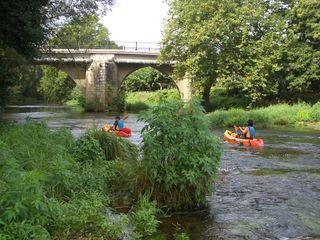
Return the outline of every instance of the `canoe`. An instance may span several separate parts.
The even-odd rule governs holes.
[[[260,147],[264,145],[264,143],[263,139],[242,139],[237,137],[237,134],[228,130],[226,130],[224,134],[224,141],[225,141],[231,144],[237,144],[241,145],[246,146]]]
[[[115,134],[116,136],[120,137],[127,138],[131,137],[131,129],[129,128],[123,128],[119,131],[110,130],[111,126],[107,124],[106,124],[102,127],[102,131],[107,132],[111,132]]]

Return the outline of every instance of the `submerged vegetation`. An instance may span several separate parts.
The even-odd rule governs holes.
[[[209,134],[204,114],[198,102],[186,104],[180,102],[162,103],[141,117],[148,124],[143,133],[143,146],[140,150],[128,141],[94,129],[89,130],[76,141],[68,129],[50,131],[46,124],[29,121],[22,125],[1,125],[0,138],[0,239],[118,239],[128,233],[138,239],[150,236],[155,233],[160,222],[157,218],[162,209],[170,210],[191,208],[206,205],[205,196],[210,192],[221,153],[219,141]],[[126,209],[130,211],[120,212],[115,209]]]
[[[252,119],[255,125],[259,127],[284,126],[302,125],[309,124],[315,122],[320,122],[320,101],[317,104],[311,105],[305,103],[301,103],[292,105],[284,104],[279,104],[266,107],[249,110],[240,109],[218,110],[207,115],[212,127],[218,128],[221,127],[230,127],[234,125],[246,125],[248,119]]]

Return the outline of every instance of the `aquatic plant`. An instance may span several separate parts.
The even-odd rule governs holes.
[[[138,193],[146,191],[151,193],[151,199],[156,200],[159,205],[172,209],[183,209],[196,207],[205,205],[206,201],[205,197],[212,189],[212,184],[220,160],[221,148],[218,139],[210,134],[208,123],[206,120],[203,109],[198,100],[194,100],[187,104],[179,101],[174,101],[162,103],[141,115],[141,120],[146,121],[146,127],[142,130],[143,142],[142,150],[143,156],[140,165],[137,188]]]

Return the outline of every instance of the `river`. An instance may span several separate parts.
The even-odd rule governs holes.
[[[208,197],[208,208],[185,213],[177,213],[162,219],[158,239],[172,239],[173,233],[180,229],[188,233],[191,240],[232,239],[320,239],[320,131],[304,129],[283,129],[261,130],[257,129],[257,136],[264,138],[265,146],[259,149],[234,146],[224,143],[220,169],[214,188],[214,193]],[[104,123],[113,123],[114,116],[101,113],[78,113],[71,108],[61,106],[32,105],[28,106],[12,106],[6,109],[3,117],[4,121],[23,123],[27,117],[37,120],[43,120],[47,122],[50,128],[55,129],[62,127],[70,128],[73,135],[77,138],[88,128],[92,126],[102,127]],[[134,135],[129,139],[136,144],[141,144],[140,132],[144,125],[143,122],[139,122],[137,114],[130,114],[126,126],[132,129]],[[222,138],[223,130],[213,130],[212,134]]]

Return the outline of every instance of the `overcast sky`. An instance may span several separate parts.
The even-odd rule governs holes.
[[[101,21],[109,30],[111,34],[111,39],[117,41],[128,41],[151,42],[160,42],[162,38],[161,30],[163,27],[164,20],[167,16],[168,6],[161,0],[117,0],[111,11],[106,14],[108,15],[101,20]]]

